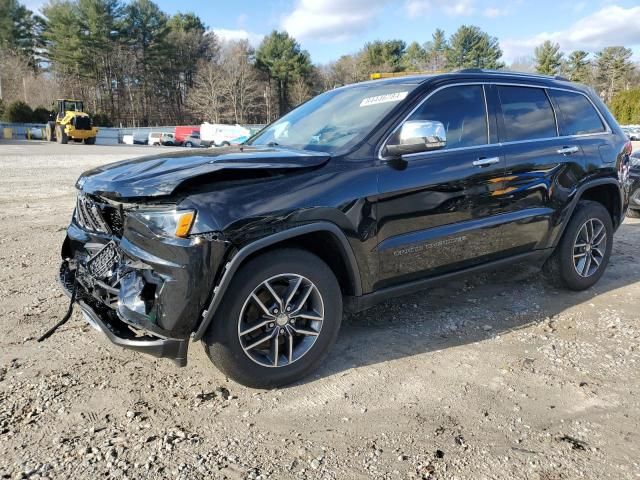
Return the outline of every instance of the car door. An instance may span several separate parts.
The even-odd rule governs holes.
[[[562,210],[559,206],[565,204],[574,190],[578,180],[584,175],[584,154],[582,146],[576,137],[561,136],[557,119],[558,112],[554,109],[548,92],[544,87],[502,84],[495,86],[499,99],[498,119],[500,140],[503,145],[506,162],[505,186],[501,200],[504,210],[512,215],[511,221],[504,226],[504,237],[505,246],[511,254],[525,253],[548,246],[548,240]]]
[[[398,160],[384,159],[378,174],[379,196],[377,200],[379,277],[378,288],[422,277],[434,275],[489,261],[501,256],[500,222],[501,206],[498,200],[505,169],[505,162],[499,145],[492,141],[497,137],[494,111],[487,111],[487,88],[481,84],[464,84],[441,87],[430,94],[405,120],[426,120],[440,122],[445,126],[447,138],[446,146],[440,150],[406,155]]]

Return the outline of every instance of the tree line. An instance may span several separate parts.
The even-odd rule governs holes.
[[[592,55],[581,50],[564,54],[556,43],[545,42],[536,49],[533,57],[519,59],[509,66],[503,63],[502,50],[497,39],[473,25],[463,25],[449,37],[438,28],[427,42],[392,40],[368,42],[358,51],[324,65],[314,64],[308,52],[286,32],[272,31],[255,49],[246,40],[224,41],[207,28],[195,13],[166,14],[152,0],[52,0],[36,15],[17,0],[0,0],[0,112],[4,117],[40,119],[58,96],[81,98],[98,123],[104,125],[140,126],[197,123],[204,121],[220,123],[268,123],[314,95],[338,86],[369,79],[372,73],[442,72],[465,68],[514,69],[563,76],[593,86],[623,122],[640,124],[640,94],[634,93],[640,84],[640,79],[629,49],[617,46],[608,47]]]

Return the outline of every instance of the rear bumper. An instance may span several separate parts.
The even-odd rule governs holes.
[[[71,125],[67,125],[65,129],[65,133],[70,137],[76,139],[84,139],[96,137],[98,133],[98,130],[95,126],[88,130],[77,129]]]

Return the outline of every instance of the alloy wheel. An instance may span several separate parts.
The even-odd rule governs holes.
[[[586,278],[593,275],[599,268],[603,261],[607,245],[607,235],[605,226],[598,218],[593,218],[586,221],[579,230],[574,241],[573,254],[574,267],[579,276]]]
[[[297,361],[311,349],[320,333],[324,317],[324,306],[322,296],[315,284],[304,276],[288,273],[274,276],[266,280],[256,287],[246,299],[240,313],[238,324],[238,337],[245,354],[254,362],[267,367],[284,367]]]

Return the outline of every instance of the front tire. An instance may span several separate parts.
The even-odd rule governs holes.
[[[595,284],[604,273],[611,254],[613,242],[613,227],[610,214],[602,204],[592,201],[580,201],[577,206],[561,239],[552,255],[545,263],[543,270],[549,282],[555,286],[576,291],[586,290]]]
[[[68,137],[64,130],[62,126],[58,125],[56,127],[56,141],[61,144],[67,144],[68,142]]]
[[[239,383],[254,388],[272,388],[289,384],[302,378],[320,366],[338,335],[342,317],[342,296],[336,277],[328,266],[318,257],[303,250],[283,249],[265,253],[249,261],[240,268],[234,277],[204,339],[205,349],[212,362],[225,374]]]

